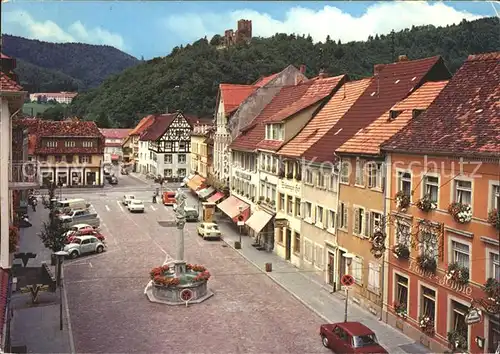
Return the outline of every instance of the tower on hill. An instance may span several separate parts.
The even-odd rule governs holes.
[[[249,43],[252,37],[252,21],[250,20],[240,19],[237,23],[237,30],[229,29],[225,30],[223,40],[223,44],[218,48],[220,49],[227,48],[236,44],[243,43]]]

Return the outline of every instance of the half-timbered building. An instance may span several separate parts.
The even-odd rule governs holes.
[[[188,118],[180,111],[175,113],[154,116],[154,121],[151,125],[140,137],[139,152],[139,164],[141,173],[151,173],[157,175],[161,175],[167,178],[174,178],[185,177],[189,168],[191,147],[191,138],[192,126]]]

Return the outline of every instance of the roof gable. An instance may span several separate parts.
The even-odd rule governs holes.
[[[145,117],[141,119],[141,120],[137,125],[129,134],[130,136],[135,135],[141,135],[154,121],[154,115],[149,115]]]
[[[426,112],[410,122],[407,127],[395,135],[382,146],[382,150],[416,153],[421,153],[469,156],[500,156],[500,52],[484,54],[471,55],[451,79],[448,84]]]
[[[140,139],[142,141],[155,141],[159,139],[167,130],[170,125],[174,120],[177,117],[178,113],[174,113],[170,114],[165,114],[153,116],[153,123],[141,134]]]
[[[236,110],[239,106],[250,94],[254,92],[258,87],[250,85],[226,84],[219,84],[220,98],[224,105],[224,111],[226,115],[231,113]]]

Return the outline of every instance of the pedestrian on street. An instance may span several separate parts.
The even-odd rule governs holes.
[[[32,198],[31,201],[32,209],[35,213],[36,211],[37,200],[36,198]]]
[[[157,194],[158,193],[154,192],[153,197],[153,203],[157,203]]]

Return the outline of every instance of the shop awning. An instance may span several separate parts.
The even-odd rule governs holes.
[[[187,185],[191,190],[196,191],[201,187],[205,180],[204,178],[199,175],[195,175],[194,177],[190,179],[187,183]]]
[[[224,197],[224,194],[222,192],[218,192],[208,198],[207,202],[214,203],[218,202],[218,201]]]
[[[205,199],[215,192],[215,189],[213,187],[209,187],[207,188],[206,188],[197,192],[198,196],[202,199]]]
[[[257,233],[259,233],[269,222],[273,217],[274,216],[262,210],[258,210],[254,213],[253,213],[247,221],[246,224],[249,227]]]
[[[187,184],[189,180],[191,180],[195,175],[192,174],[188,176],[183,179],[183,183]]]
[[[221,211],[232,219],[236,222],[238,217],[240,214],[240,206],[241,208],[241,214],[243,217],[243,221],[247,220],[249,216],[250,210],[250,206],[246,203],[239,199],[234,196],[230,196],[230,197],[223,201],[217,206]]]
[[[119,160],[119,155],[113,154],[111,156],[111,160]]]

